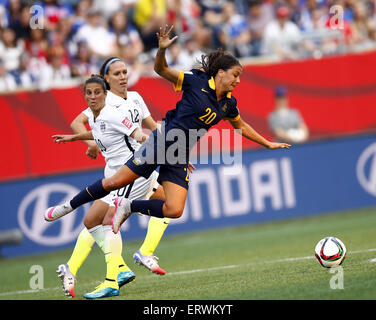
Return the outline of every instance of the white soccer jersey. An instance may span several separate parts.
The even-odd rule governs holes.
[[[106,164],[112,167],[124,164],[129,158],[131,154],[129,154],[125,137],[128,137],[137,128],[130,119],[113,107],[106,104],[96,119],[89,108],[88,121],[91,128],[94,139],[106,161]]]
[[[126,117],[131,120],[135,127],[142,130],[142,121],[146,118],[150,116],[150,112],[145,103],[142,97],[135,91],[127,91],[127,100],[115,94],[110,91],[107,91],[106,104],[114,107]],[[140,148],[141,144],[134,139],[129,136],[125,136],[124,139],[125,139],[126,147],[123,154],[127,153],[126,159],[128,159],[132,156],[134,152]],[[88,108],[82,112],[88,117],[91,112],[90,108]]]
[[[147,107],[142,97],[135,91],[127,91],[127,100],[117,95],[112,93],[111,91],[107,91],[106,105],[107,104],[115,107],[133,122],[134,125],[142,131],[142,121],[146,118],[150,116],[150,112]],[[134,139],[129,137],[127,142],[129,141],[130,146],[129,148],[131,153],[140,148],[141,144]]]
[[[122,98],[107,90],[106,105],[101,111],[98,117],[94,120],[94,116],[90,108],[88,108],[82,112],[89,118],[89,124],[92,130],[93,136],[105,159],[106,165],[103,175],[107,178],[116,173],[126,162],[141,145],[134,139],[129,136],[136,128],[142,129],[142,120],[150,116],[150,113],[141,96],[136,91],[131,91],[127,93],[127,99]],[[144,199],[153,188],[157,188],[158,184],[156,181],[159,173],[155,172],[147,179],[141,177],[137,179],[131,184],[118,190],[113,191],[101,200],[113,206],[113,201],[116,196],[123,196],[133,200]]]

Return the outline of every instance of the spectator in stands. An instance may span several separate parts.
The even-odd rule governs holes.
[[[74,15],[73,13],[72,20],[72,29],[73,33],[76,33],[80,28],[81,27],[87,23],[87,20],[88,14],[91,8],[91,0],[80,0],[75,8]]]
[[[18,77],[18,71],[20,64],[20,57],[24,49],[24,42],[21,40],[17,41],[15,31],[10,28],[5,28],[2,32],[1,40],[0,45],[0,57],[2,57],[4,65],[7,71],[7,72],[11,73],[14,77]]]
[[[313,12],[317,9],[319,8],[318,1],[314,0],[307,0],[303,2],[300,6],[298,0],[290,0],[287,2],[289,2],[291,13],[290,17],[293,22],[303,31],[310,30],[313,28]]]
[[[27,53],[29,58],[27,62],[27,68],[28,70],[36,80],[37,83],[43,68],[46,66],[47,62],[48,49],[49,45],[47,37],[47,31],[43,29],[31,29],[30,38],[26,39],[25,42],[26,53]]]
[[[81,0],[59,0],[59,3],[64,5],[68,5],[72,7],[72,8],[76,7]]]
[[[29,67],[30,55],[26,52],[25,52],[21,55],[20,60],[19,77],[16,79],[18,87],[18,89],[25,90],[29,90],[34,89],[37,85],[37,80],[31,69]]]
[[[374,45],[373,46],[374,49],[376,45],[376,28],[375,26],[371,26],[370,31],[369,29],[369,33],[370,45]]]
[[[58,30],[54,30],[56,31],[51,31],[49,34],[49,46],[52,47],[59,48],[59,50],[63,52],[63,61],[62,59],[63,64],[69,65],[70,63],[70,59],[71,55],[69,49],[69,43],[70,45],[69,39],[67,34]]]
[[[278,87],[275,91],[275,109],[268,117],[268,122],[271,129],[277,141],[289,143],[298,143],[303,142],[307,140],[309,135],[308,129],[305,123],[298,110],[290,108],[288,103],[287,96],[287,91],[285,87]]]
[[[349,7],[345,6],[345,0],[331,0],[330,2],[331,8],[336,8],[337,5],[340,8],[345,9],[343,13],[337,10],[331,10],[329,13],[327,22],[326,27],[332,30],[338,30],[342,33],[344,40],[344,44],[349,48],[351,48],[354,42],[353,39],[353,33],[352,26],[350,20],[352,20],[352,10],[349,9]]]
[[[302,36],[300,56],[303,57],[311,57],[320,58],[324,55],[328,55],[338,53],[340,52],[340,44],[343,38],[341,32],[340,32],[327,28],[326,23],[328,18],[326,14],[326,10],[323,8],[316,7],[311,9],[310,13],[311,19],[310,24],[306,23],[303,29]]]
[[[80,77],[84,78],[88,77],[92,74],[98,73],[98,69],[87,45],[86,41],[82,41],[77,44],[77,50],[76,55],[72,58],[71,69],[71,73],[73,77]]]
[[[154,48],[158,48],[158,43],[157,39],[156,34],[159,30],[160,26],[166,25],[167,19],[167,5],[166,0],[140,0],[134,5],[133,17],[133,21],[141,36],[144,46],[144,50],[147,52]]]
[[[132,15],[131,12],[134,8],[134,7],[139,0],[122,0],[122,9],[129,18]]]
[[[25,40],[25,47],[30,56],[35,57],[42,58],[46,60],[47,58],[47,52],[49,44],[48,43],[47,34],[45,30],[43,29],[31,29],[29,38]]]
[[[202,17],[202,7],[199,0],[180,0],[176,1],[170,0],[170,4],[175,3],[173,8],[170,7],[169,18],[170,16],[169,24],[174,25],[174,29],[177,34],[179,34],[179,41],[183,42],[190,38],[194,38],[198,44],[200,48],[210,48],[212,44],[212,30],[206,27],[206,25]],[[175,30],[175,24],[179,27]],[[173,13],[170,11],[173,10]]]
[[[352,24],[353,37],[354,45],[357,50],[367,49],[373,45],[373,43],[370,37],[372,26],[371,21],[368,17],[367,8],[364,2],[359,2],[354,5],[354,19],[351,24]]]
[[[167,0],[168,10],[168,24],[174,25],[174,32],[179,35],[180,41],[184,41],[194,33],[198,28],[198,20],[200,16],[200,8],[195,0]]]
[[[123,0],[113,0],[109,1],[99,0],[93,0],[93,8],[98,11],[101,12],[102,17],[103,17],[108,21],[112,18],[115,13],[120,13],[120,12],[124,13],[122,10]]]
[[[302,8],[307,2],[308,1],[292,0],[286,0],[286,5],[289,7],[290,11],[290,20],[293,22],[301,29],[301,24],[300,26],[302,14]]]
[[[262,52],[265,54],[274,56],[277,60],[290,60],[298,58],[298,46],[301,39],[301,33],[299,29],[296,24],[289,20],[290,15],[290,11],[288,7],[284,5],[277,7],[276,14],[276,18],[267,24],[264,34],[263,41],[263,47]]]
[[[5,7],[5,4],[0,3],[0,30],[4,28],[8,27],[9,23],[7,11]]]
[[[183,47],[180,42],[174,42],[176,43],[172,44],[166,52],[166,58],[167,64],[174,68],[174,69],[186,71],[191,69],[190,66],[190,59],[187,59],[188,55],[187,51]]]
[[[216,43],[215,33],[215,29],[221,24],[223,19],[222,15],[222,11],[227,1],[225,0],[199,0],[198,3],[200,5],[201,11],[200,9],[201,28],[205,33],[205,35],[208,39],[204,42],[205,39],[199,39],[200,43],[204,44],[207,48],[214,48],[218,47],[218,43]]]
[[[48,59],[49,63],[42,68],[41,73],[39,80],[38,86],[40,90],[47,90],[54,87],[61,87],[65,85],[71,78],[71,74],[70,69],[68,65],[63,63],[64,59],[64,50],[61,46],[57,46],[49,49],[48,55]]]
[[[151,76],[153,69],[153,65],[151,61],[147,61],[143,62],[140,61],[139,56],[135,56],[133,51],[131,47],[127,46],[120,46],[120,56],[127,66],[128,82],[128,89],[137,83],[141,76]]]
[[[204,53],[200,48],[199,44],[195,37],[191,37],[185,40],[184,48],[186,49],[187,55],[186,60],[187,58],[187,66],[188,66],[187,70],[189,70],[195,67],[201,59],[202,55],[204,55]]]
[[[8,26],[13,25],[20,21],[21,19],[22,4],[21,0],[10,0],[8,1],[7,2],[7,14]]]
[[[152,64],[147,60],[151,59],[148,55],[144,53],[144,46],[140,34],[136,28],[132,25],[124,11],[119,11],[112,16],[111,21],[111,31],[116,37],[119,50],[119,55],[127,65],[128,75],[128,86],[130,87],[134,85],[142,75],[150,75],[153,68]]]
[[[30,21],[31,17],[30,10],[30,6],[25,6],[20,9],[21,10],[19,16],[18,14],[16,19],[9,19],[9,23],[8,27],[14,30],[16,34],[16,38],[19,39],[26,39],[30,37]]]
[[[75,37],[74,38],[76,43],[82,41],[87,41],[89,49],[93,55],[101,61],[102,60],[109,56],[116,55],[118,48],[116,42],[116,38],[109,30],[107,24],[103,20],[99,11],[92,9],[90,9],[88,13],[88,18],[87,23],[80,27]]]
[[[72,17],[74,11],[72,7],[71,7],[69,3],[65,3],[61,4],[58,0],[44,0],[41,2],[37,2],[43,9],[45,19],[44,22],[44,28],[50,31],[55,30],[58,26],[60,19],[65,18]]]
[[[236,11],[240,14],[245,17],[247,14],[249,2],[249,0],[233,0],[234,3],[236,7]]]
[[[322,8],[316,7],[311,9],[309,14],[310,18],[308,23],[308,18],[301,27],[303,31],[304,32],[308,32],[324,30],[326,28],[325,26],[326,20],[327,22],[328,17],[325,10]]]
[[[127,18],[123,11],[119,11],[112,16],[110,25],[111,27],[110,31],[116,38],[117,44],[120,48],[120,46],[129,46],[135,56],[141,55],[144,49],[144,46],[139,33],[135,27],[129,23],[128,24]]]
[[[16,90],[17,86],[16,80],[15,79],[11,74],[7,72],[6,68],[2,59],[0,59],[0,92],[4,93]]]
[[[199,3],[201,7],[201,16],[206,27],[213,28],[217,26],[221,23],[223,18],[222,15],[223,8],[224,8],[227,2],[227,0],[200,0]]]
[[[176,63],[186,66],[194,64],[197,56],[201,55],[203,51],[224,47],[241,57],[266,55],[277,60],[296,59],[342,53],[357,50],[366,50],[376,47],[376,5],[374,0],[357,1],[353,0],[229,0],[114,0],[110,1],[94,0],[0,0],[0,31],[11,29],[15,32],[16,44],[24,42],[28,55],[27,68],[36,79],[40,78],[47,63],[47,48],[53,46],[63,46],[66,50],[63,64],[68,64],[74,77],[85,75],[93,69],[93,64],[99,65],[104,58],[113,55],[122,55],[136,76],[131,79],[137,79],[142,75],[154,74],[148,63],[154,58],[152,49],[157,47],[155,33],[159,31],[159,27],[168,22],[175,25],[174,30],[179,37],[181,56]],[[30,29],[31,16],[30,9],[31,4],[43,5],[45,16],[44,29]],[[16,81],[19,82],[19,74],[25,67],[19,63],[19,59],[4,59],[5,66],[17,65],[14,73]],[[336,12],[329,14],[329,9],[336,5],[344,9],[343,27],[335,16]],[[0,54],[3,59],[4,45],[0,40]],[[18,46],[12,45],[12,53],[17,52]],[[248,26],[244,31],[245,20]]]
[[[250,46],[251,44],[251,49],[250,56],[257,56],[261,55],[261,46],[262,44],[264,31],[268,23],[274,19],[273,6],[269,3],[265,3],[261,0],[250,0],[248,6],[248,12],[247,16],[248,24],[251,35],[251,39]]]
[[[222,10],[222,20],[221,24],[217,27],[215,27],[215,35],[219,42],[217,47],[221,47],[233,53],[237,57],[246,57],[250,55],[250,46],[251,36],[246,19],[236,11],[236,5],[232,2],[226,2],[226,3]]]

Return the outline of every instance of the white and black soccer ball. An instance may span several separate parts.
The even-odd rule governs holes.
[[[339,239],[335,237],[327,237],[320,240],[317,244],[315,248],[315,256],[320,264],[324,267],[328,268],[335,267],[341,265],[344,260],[346,256],[346,248],[343,242]]]

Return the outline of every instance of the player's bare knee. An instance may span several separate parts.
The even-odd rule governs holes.
[[[175,207],[166,207],[166,210],[164,212],[164,216],[168,218],[176,219],[181,217],[183,213],[184,209],[185,208]]]
[[[90,229],[96,226],[96,221],[95,221],[89,216],[85,216],[83,222],[84,226],[88,229]]]
[[[183,213],[183,210],[177,210],[172,213],[172,217],[170,217],[176,219],[181,217]]]
[[[115,213],[115,209],[114,207],[110,207],[110,208],[107,212],[103,220],[102,225],[112,225],[112,219]]]

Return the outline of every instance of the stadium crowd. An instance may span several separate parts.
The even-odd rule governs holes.
[[[44,90],[70,83],[75,79],[79,81],[98,71],[100,65],[108,56],[121,56],[129,67],[129,87],[142,75],[154,76],[153,60],[157,44],[156,33],[163,24],[173,24],[175,33],[179,35],[178,42],[168,51],[167,62],[175,68],[185,70],[190,69],[203,52],[220,47],[227,49],[239,58],[264,58],[280,61],[313,57],[372,49],[376,43],[376,0],[155,0],[44,0],[40,1],[20,0],[0,0],[0,92],[35,89]]]

